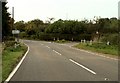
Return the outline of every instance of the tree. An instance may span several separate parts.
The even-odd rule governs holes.
[[[46,21],[50,24],[56,19],[54,18],[47,18],[50,20]]]
[[[10,19],[10,14],[7,12],[8,8],[6,6],[7,2],[2,2],[2,36],[3,40],[6,36],[12,35],[11,34],[12,29],[10,25],[11,20]]]
[[[25,31],[25,25],[24,21],[18,21],[20,22],[16,22],[14,25],[14,28],[19,30],[22,31],[20,32]]]
[[[48,24],[43,22],[44,21],[37,19],[33,19],[35,20],[30,21],[25,24],[25,32],[26,32],[28,36],[30,36],[34,35],[38,37],[41,33],[45,32],[45,28],[49,25]]]
[[[117,18],[111,18],[110,21],[110,29],[111,33],[118,33],[119,32],[118,27],[118,25],[117,27],[119,20],[118,22]]]

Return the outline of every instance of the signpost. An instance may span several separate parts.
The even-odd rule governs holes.
[[[12,30],[12,34],[14,35],[16,43],[17,42],[19,42],[19,38],[18,38],[20,31],[18,30]],[[16,49],[17,45],[15,42],[15,47]]]
[[[12,33],[15,38],[15,41],[18,42],[19,40],[18,36],[20,32],[20,31],[16,29],[11,31],[13,32]],[[12,7],[12,21],[13,19],[12,28],[14,29],[14,7]],[[15,43],[15,49],[17,47],[17,43]]]
[[[21,32],[18,30],[12,30],[12,31],[13,36],[15,34],[19,34]]]
[[[15,36],[16,36],[18,37],[15,37],[15,41],[18,42],[19,41],[18,34],[19,36],[20,31],[18,30],[12,30],[12,34]]]

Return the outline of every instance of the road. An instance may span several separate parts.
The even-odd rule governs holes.
[[[70,46],[76,43],[62,44],[60,44],[51,42],[39,41],[25,40],[24,42],[29,46],[30,50],[23,62],[19,69],[18,70],[15,74],[10,81],[117,81],[118,79],[118,61],[104,57],[99,56],[85,52],[78,50],[75,49],[71,47]]]

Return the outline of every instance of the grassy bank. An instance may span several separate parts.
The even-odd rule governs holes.
[[[64,40],[57,40],[53,42],[60,43],[70,43],[72,41],[68,41],[63,39]]]
[[[2,80],[5,81],[5,80],[9,75],[14,68],[20,60],[25,52],[26,52],[27,48],[25,45],[21,44],[16,48],[13,47],[15,46],[11,46],[7,47],[3,50],[2,59]]]
[[[79,48],[79,49],[83,49],[95,52],[107,54],[114,55],[116,55],[117,57],[118,53],[118,46],[116,45],[107,45],[103,43],[93,43],[92,45],[85,43],[80,43],[80,44],[73,46]]]

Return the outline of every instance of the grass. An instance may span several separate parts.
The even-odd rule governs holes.
[[[61,40],[54,41],[57,43],[67,43],[71,42],[63,39]]]
[[[73,46],[78,48],[81,49],[89,50],[95,52],[107,54],[114,55],[118,56],[118,46],[114,45],[107,45],[103,43],[94,43],[91,45],[87,43],[80,43],[80,44]]]
[[[14,46],[7,47],[4,51],[3,49],[2,60],[2,79],[4,82],[6,78],[7,80],[7,78],[11,72],[20,60],[25,52],[26,52],[27,48],[25,45],[21,44],[20,43],[20,47],[19,45],[17,48],[12,47]]]

